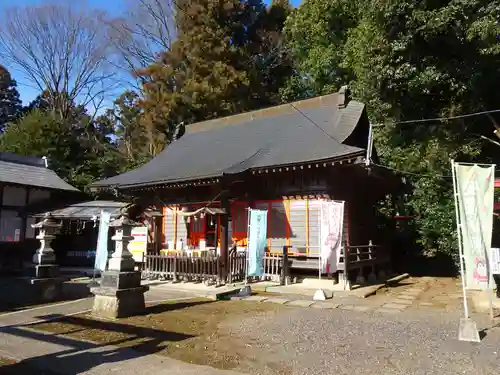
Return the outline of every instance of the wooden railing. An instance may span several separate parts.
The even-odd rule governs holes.
[[[230,283],[240,281],[244,281],[246,274],[247,259],[245,253],[238,253],[234,250],[229,253],[228,281]]]
[[[220,260],[218,256],[202,257],[183,256],[171,255],[144,255],[143,276],[150,279],[160,279],[178,281],[208,282],[221,283],[221,273]]]
[[[348,266],[350,269],[373,265],[373,264],[382,263],[387,260],[387,257],[383,250],[383,247],[377,245],[373,245],[370,241],[370,244],[366,245],[348,246],[347,252],[348,256]]]
[[[168,280],[177,281],[204,282],[219,284],[223,282],[222,264],[222,260],[220,256],[195,256],[170,254],[168,255],[145,255],[142,270],[143,278]],[[230,282],[243,281],[245,276],[245,254],[230,253],[229,258],[227,281]]]
[[[263,260],[264,266],[264,273],[262,279],[272,281],[279,282],[281,273],[281,267],[283,255],[278,253],[266,253]]]
[[[220,284],[226,281],[231,283],[245,280],[247,263],[246,254],[234,251],[230,251],[227,273],[227,279],[223,280],[221,256],[199,256],[170,254],[166,255],[144,255],[142,270],[143,278],[178,281],[205,282]],[[278,282],[284,277],[283,270],[283,254],[272,254],[266,253],[263,259],[264,273],[260,280],[270,280]]]

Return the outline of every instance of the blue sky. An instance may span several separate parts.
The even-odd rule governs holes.
[[[112,15],[118,15],[123,11],[125,0],[86,0],[87,4],[91,7],[107,10]],[[38,95],[38,91],[26,85],[27,83],[19,72],[11,71],[11,73],[18,84],[18,89],[20,93],[23,103],[27,104],[31,101]],[[7,8],[15,6],[32,5],[36,5],[44,3],[51,2],[47,0],[0,0],[0,12]],[[300,4],[301,0],[290,0],[295,7]],[[61,2],[72,1],[70,0],[58,0]],[[264,0],[265,3],[268,3],[272,0]],[[0,64],[2,64],[1,60]]]

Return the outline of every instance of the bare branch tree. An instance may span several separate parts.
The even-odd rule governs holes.
[[[167,51],[175,37],[176,33],[175,24],[175,0],[132,0],[123,18],[112,20],[109,24],[109,35],[111,42],[115,49],[117,59],[114,64],[125,71],[129,74],[146,67],[156,61],[158,53]]]
[[[115,83],[113,79],[114,73],[109,63],[109,55],[113,52],[105,29],[106,13],[87,9],[84,2],[77,5],[47,5],[6,8],[0,21],[0,56],[11,68],[21,71],[32,85],[48,93],[48,99],[51,109],[62,117],[67,115],[73,102],[88,106],[96,105],[102,103],[104,95],[110,90]]]

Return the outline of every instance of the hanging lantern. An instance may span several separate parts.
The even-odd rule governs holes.
[[[188,216],[187,215],[186,222],[189,223],[191,222],[191,218]]]
[[[202,212],[200,216],[202,220],[203,219],[205,218],[205,212]]]

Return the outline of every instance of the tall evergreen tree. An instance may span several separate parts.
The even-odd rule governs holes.
[[[189,124],[196,121],[224,116],[272,104],[280,100],[277,95],[282,77],[286,71],[282,62],[287,60],[279,47],[279,34],[288,10],[282,2],[275,4],[269,12],[261,0],[183,0],[177,2],[176,24],[178,37],[169,50],[161,54],[159,61],[140,72],[146,82],[143,87],[144,95],[141,105],[144,111],[144,124],[163,133],[167,144],[171,140],[179,123]]]
[[[143,125],[143,112],[138,104],[139,96],[136,92],[127,91],[115,100],[113,107],[109,109],[95,120],[100,125],[114,130],[115,145],[120,158],[120,170],[124,171],[132,169],[146,162],[160,150],[164,136],[154,129],[149,128]]]
[[[21,114],[22,110],[22,105],[17,87],[16,81],[12,79],[10,74],[7,69],[0,65],[0,132],[2,132],[7,124],[7,123],[15,121]]]

